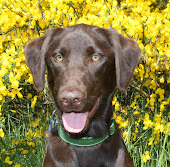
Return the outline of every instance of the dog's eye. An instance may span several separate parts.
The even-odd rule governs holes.
[[[100,56],[96,54],[95,53],[92,57],[92,61],[95,62],[96,62],[100,60]]]
[[[58,53],[58,54],[55,55],[55,59],[59,62],[62,62],[63,60],[63,59],[62,55]]]

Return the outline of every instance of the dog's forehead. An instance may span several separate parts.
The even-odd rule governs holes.
[[[99,52],[105,52],[103,51],[110,48],[110,44],[106,35],[104,34],[99,32],[95,29],[91,28],[87,29],[76,27],[78,28],[71,29],[73,28],[68,28],[64,30],[62,35],[61,35],[59,40],[58,42],[57,49],[62,48],[64,48],[70,52],[82,52],[86,51],[86,49],[90,47],[94,49],[94,51]]]
[[[79,49],[80,52],[80,49],[84,49],[89,46],[95,46],[95,40],[94,36],[92,39],[91,35],[81,30],[76,30],[72,32],[66,32],[66,33],[63,38],[62,38],[60,42],[60,46],[65,47],[68,49]]]

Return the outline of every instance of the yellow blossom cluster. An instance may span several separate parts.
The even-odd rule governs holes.
[[[45,113],[42,108],[40,113],[39,108],[35,109],[38,100],[43,100],[43,94],[38,95],[33,88],[33,78],[26,64],[24,54],[24,46],[34,38],[38,37],[44,33],[49,27],[64,27],[82,23],[107,28],[112,27],[118,30],[118,32],[127,37],[132,38],[138,43],[142,51],[140,62],[134,73],[134,76],[127,94],[118,93],[112,103],[115,111],[113,116],[124,131],[123,136],[124,139],[128,136],[127,127],[131,124],[133,130],[132,135],[132,140],[136,142],[142,132],[149,131],[148,141],[148,145],[159,144],[161,135],[170,135],[170,112],[168,109],[170,102],[170,72],[170,1],[165,2],[157,0],[90,0],[58,0],[54,1],[50,0],[0,0],[0,143],[10,131],[6,126],[11,118],[19,120],[16,124],[21,121],[21,123],[30,119],[30,114],[34,119],[35,112],[43,120],[49,120],[49,115]],[[28,128],[26,131],[24,128],[24,139],[33,152],[35,144],[33,139],[40,141],[44,134],[44,129],[39,126],[40,120],[35,117],[34,121],[27,124]],[[5,156],[3,161],[8,164],[13,164],[7,151],[2,150]],[[24,143],[23,139],[19,138],[12,142],[13,146],[19,145],[20,146]],[[142,157],[144,162],[149,161],[150,157],[149,153],[145,152]],[[20,148],[24,155],[28,153],[28,148]],[[50,106],[50,101],[43,103]],[[19,111],[18,106],[22,106]],[[16,164],[16,167],[21,165]]]
[[[12,161],[11,161],[9,156],[7,156],[5,160],[5,164],[6,163],[10,165],[14,162]],[[19,166],[21,165],[17,164],[13,167],[21,167]]]
[[[145,151],[145,154],[142,155],[142,157],[145,164],[149,159],[150,161],[150,155],[149,151]]]

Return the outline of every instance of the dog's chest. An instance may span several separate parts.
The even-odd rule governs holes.
[[[111,151],[101,149],[101,146],[99,145],[91,147],[76,147],[74,146],[72,147],[76,154],[79,165],[79,167],[112,167],[116,166],[114,164],[116,156],[112,155],[115,154]]]

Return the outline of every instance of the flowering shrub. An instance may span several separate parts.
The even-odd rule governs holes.
[[[130,0],[70,0],[58,0],[54,1],[50,0],[14,0],[10,1],[6,0],[0,0],[0,148],[0,164],[20,166],[17,162],[21,164],[25,163],[30,164],[29,162],[34,156],[27,156],[39,151],[36,146],[42,146],[44,141],[43,137],[48,126],[50,117],[52,110],[51,100],[46,97],[47,89],[42,93],[38,94],[33,87],[33,80],[25,61],[24,53],[24,46],[34,38],[38,37],[44,33],[49,27],[63,27],[76,24],[84,23],[106,28],[112,27],[118,30],[118,32],[127,37],[132,38],[138,43],[142,51],[140,62],[134,73],[133,79],[127,93],[119,93],[114,97],[113,102],[114,113],[113,116],[123,130],[123,136],[125,143],[132,143],[128,148],[131,153],[136,165],[142,164],[155,165],[161,162],[164,166],[168,165],[168,160],[163,161],[163,157],[168,157],[169,150],[167,141],[170,134],[170,112],[167,110],[170,102],[170,77],[169,75],[170,61],[170,2],[166,1],[152,0],[138,0],[134,1]],[[23,156],[27,157],[27,161],[19,159]],[[145,142],[144,146],[140,141]],[[147,151],[146,149],[152,150],[152,152]],[[155,159],[151,163],[150,159]],[[141,138],[145,135],[145,139]],[[162,156],[158,157],[159,153]]]

